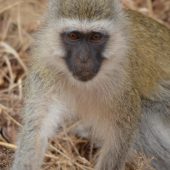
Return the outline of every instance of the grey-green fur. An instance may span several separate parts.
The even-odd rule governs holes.
[[[82,19],[96,19],[94,20],[107,19],[113,17],[115,13],[114,6],[114,1],[112,0],[53,0],[56,4],[56,6],[55,7],[53,2],[52,4],[53,4],[52,8],[56,11],[54,11],[59,18],[77,18],[81,20]]]

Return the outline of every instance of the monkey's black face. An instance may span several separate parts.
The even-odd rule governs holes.
[[[69,70],[70,70],[75,78],[81,81],[88,81],[92,79],[96,76],[100,69],[102,62],[105,59],[102,55],[109,37],[108,35],[100,32],[94,32],[84,33],[77,31],[72,31],[70,32],[65,32],[61,34],[61,38],[64,45],[66,51],[66,55],[64,58]]]

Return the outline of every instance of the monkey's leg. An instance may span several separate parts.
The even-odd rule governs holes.
[[[156,101],[146,100],[146,99],[142,101],[142,105],[144,114],[141,121],[139,134],[137,138],[136,142],[134,146],[137,151],[142,152],[147,156],[152,159],[151,163],[156,170],[169,170],[170,168],[170,96],[167,100],[161,101]]]
[[[63,119],[63,112],[62,108],[59,104],[55,103],[55,105],[50,105],[50,103],[46,103],[43,107],[43,103],[40,102],[42,106],[39,106],[35,104],[28,104],[25,108],[24,115],[25,113],[24,120],[24,126],[20,135],[17,147],[18,147],[16,152],[15,159],[12,170],[39,170],[42,163],[46,148],[48,143],[48,139],[59,126],[59,125]]]

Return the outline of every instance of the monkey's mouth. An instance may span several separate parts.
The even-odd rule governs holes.
[[[77,62],[70,60],[66,60],[66,63],[69,70],[72,74],[72,75],[75,79],[80,81],[85,82],[92,80],[94,78],[95,78],[99,71],[101,66],[101,63],[99,63],[95,61],[93,62],[94,61],[89,61],[86,63]]]
[[[73,73],[73,77],[76,79],[84,82],[92,80],[97,74],[97,71],[93,72],[95,71],[87,71],[83,70],[83,71],[76,72],[75,70]]]

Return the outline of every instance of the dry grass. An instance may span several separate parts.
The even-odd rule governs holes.
[[[37,29],[40,23],[40,15],[42,14],[46,7],[47,0],[0,0],[0,170],[8,170],[13,158],[13,153],[16,148],[15,144],[18,127],[22,127],[19,115],[20,109],[22,105],[22,97],[23,99],[22,88],[23,80],[27,74],[27,66],[30,55],[29,53],[32,40],[32,35]],[[69,134],[69,131],[74,127],[64,128],[64,129],[50,144],[43,167],[43,170],[49,170],[58,169],[63,170],[67,169],[72,170],[91,170],[94,164],[97,154],[96,150],[92,148],[86,140],[78,138]],[[168,0],[146,0],[123,0],[126,7],[138,10],[143,13],[152,17],[169,26],[170,26],[170,1]],[[149,164],[149,160],[140,155],[136,155],[133,162],[127,164],[127,170],[139,170],[146,169]]]

